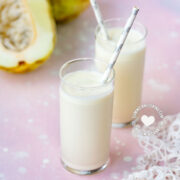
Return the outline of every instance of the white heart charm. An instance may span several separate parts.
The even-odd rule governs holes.
[[[154,116],[148,116],[144,115],[141,117],[141,121],[142,121],[144,125],[148,126],[152,125],[155,121],[155,120]]]

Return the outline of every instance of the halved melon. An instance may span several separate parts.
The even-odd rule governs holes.
[[[51,14],[50,6],[48,0],[0,0],[0,68],[12,72],[19,73],[28,71],[32,70],[36,68],[46,60],[52,52],[54,48],[55,42],[55,26],[54,21]]]
[[[57,21],[65,21],[77,16],[78,15],[85,9],[87,8],[89,4],[89,0],[50,0],[51,4],[52,4],[53,12],[54,16]]]

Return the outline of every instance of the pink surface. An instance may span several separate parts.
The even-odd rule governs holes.
[[[130,128],[122,129],[112,129],[111,156],[111,162],[108,168],[104,171],[98,174],[90,176],[77,176],[65,171],[60,163],[59,150],[59,112],[58,89],[59,83],[58,72],[61,65],[66,61],[73,58],[84,57],[92,57],[94,50],[94,29],[96,22],[92,10],[89,8],[86,12],[72,22],[58,27],[58,40],[55,51],[49,61],[33,72],[22,75],[15,75],[4,72],[0,72],[0,179],[5,180],[89,180],[102,180],[121,179],[124,173],[129,172],[135,163],[136,156],[142,152],[138,147],[136,139],[132,137]],[[163,111],[165,115],[180,112],[180,88],[179,84],[180,78],[180,4],[178,0],[171,1],[167,0],[136,1],[124,0],[101,0],[99,2],[105,18],[128,16],[133,5],[137,4],[141,10],[137,18],[147,26],[149,32],[147,45],[148,47],[147,51],[143,95],[143,103],[152,103],[160,107]]]

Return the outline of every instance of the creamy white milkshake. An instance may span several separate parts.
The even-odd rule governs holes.
[[[88,174],[98,170],[103,169],[106,165],[109,158],[109,152],[110,136],[112,120],[113,91],[113,76],[110,81],[102,85],[101,82],[102,74],[96,71],[94,64],[95,64],[92,60],[88,62],[82,61],[74,62],[74,68],[71,72],[65,73],[61,81],[60,94],[60,126],[61,148],[61,159],[67,169],[73,172],[80,174]],[[86,63],[86,67],[82,69],[82,63]],[[89,63],[93,63],[93,67]],[[70,63],[70,66],[73,66],[72,63]],[[80,68],[76,68],[79,66]]]
[[[129,122],[133,120],[131,118],[135,109],[140,105],[141,101],[141,94],[143,74],[144,67],[145,51],[146,45],[145,40],[145,36],[146,32],[140,31],[141,25],[138,30],[138,26],[135,22],[135,24],[131,30],[119,56],[114,68],[115,70],[115,88],[114,93],[113,116],[113,127],[120,127]],[[118,41],[123,29],[123,24],[122,20],[110,20],[105,23],[106,27],[107,27],[108,33],[111,39],[109,40],[105,40],[101,32],[97,28],[96,37],[96,46],[95,51],[96,59],[102,60],[108,63],[111,57],[116,45],[117,41]],[[97,66],[102,69],[102,64]]]

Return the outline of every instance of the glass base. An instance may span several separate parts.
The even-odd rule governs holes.
[[[112,127],[115,128],[122,128],[132,125],[132,121],[125,123],[112,123]]]
[[[61,159],[61,162],[64,168],[70,172],[78,175],[90,175],[101,171],[105,169],[107,166],[109,162],[109,160],[103,165],[100,167],[96,169],[90,170],[80,170],[74,169],[65,164]]]

